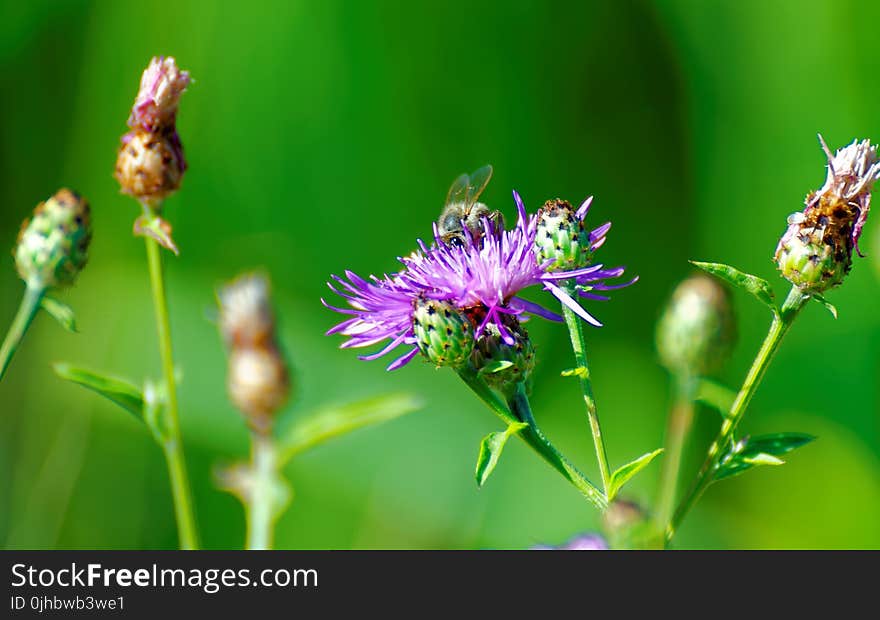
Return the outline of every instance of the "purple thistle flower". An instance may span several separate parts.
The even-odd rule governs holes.
[[[606,284],[605,280],[619,277],[625,270],[621,267],[606,269],[601,263],[568,270],[550,270],[552,260],[538,262],[535,246],[537,231],[537,216],[528,216],[519,194],[513,193],[519,216],[513,230],[502,230],[487,219],[483,220],[484,233],[477,242],[467,229],[465,243],[453,246],[443,243],[435,227],[435,244],[429,247],[419,239],[419,250],[400,260],[406,268],[394,275],[366,280],[347,270],[347,280],[334,275],[330,288],[348,301],[349,309],[335,308],[322,301],[327,307],[353,317],[332,328],[327,334],[340,333],[350,338],[341,347],[364,347],[391,340],[382,350],[360,359],[375,359],[404,344],[413,347],[390,365],[389,370],[399,368],[408,362],[418,351],[412,325],[415,299],[422,298],[448,302],[467,314],[475,323],[474,338],[479,339],[489,325],[493,326],[506,344],[512,345],[516,342],[505,323],[504,316],[530,314],[556,321],[563,321],[560,315],[518,296],[524,289],[538,285],[547,290],[585,321],[598,327],[602,324],[583,308],[565,289],[565,283],[573,280],[579,285],[578,294],[585,298],[600,300],[608,298],[590,291],[605,291],[630,285],[635,280],[619,285]],[[589,233],[591,248],[596,249],[604,243],[610,224],[606,224]],[[582,220],[591,204],[589,199],[577,212],[577,217]]]
[[[388,370],[394,370],[403,366],[418,353],[412,324],[414,304],[420,292],[408,286],[399,277],[386,275],[381,279],[372,276],[369,281],[350,271],[345,271],[347,280],[339,276],[331,276],[334,282],[327,282],[333,292],[347,300],[350,308],[340,308],[332,306],[322,299],[322,303],[331,310],[353,316],[327,331],[325,335],[340,334],[350,337],[340,348],[360,348],[374,345],[387,340],[391,341],[378,352],[370,355],[360,356],[360,360],[369,361],[379,358],[401,345],[412,345],[411,349],[388,366]]]

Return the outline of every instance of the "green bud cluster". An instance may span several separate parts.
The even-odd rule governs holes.
[[[23,223],[14,252],[17,270],[28,285],[39,288],[61,287],[71,285],[86,263],[88,246],[91,240],[90,211],[87,201],[69,189],[61,189],[51,198],[37,206],[32,217]]]
[[[535,240],[537,259],[540,265],[549,260],[553,261],[550,266],[550,270],[569,270],[589,265],[592,255],[589,233],[585,228],[582,220],[577,217],[574,208],[567,201],[557,199],[547,201],[539,210],[537,216],[537,235]]]
[[[418,346],[424,357],[437,366],[460,367],[467,363],[474,346],[473,327],[469,319],[448,302],[423,298],[415,300],[413,327]]]
[[[495,325],[489,324],[477,342],[472,355],[472,361],[475,368],[484,370],[483,376],[487,383],[492,387],[502,390],[520,383],[529,383],[535,364],[535,350],[527,332],[514,316],[505,317],[505,326],[514,339],[513,345],[505,343]]]
[[[696,275],[688,278],[678,285],[666,307],[657,326],[656,343],[661,362],[671,373],[695,376],[707,374],[719,369],[730,355],[736,338],[736,325],[728,290],[714,279],[704,275]]]

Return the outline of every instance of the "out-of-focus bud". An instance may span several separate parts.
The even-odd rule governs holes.
[[[705,275],[693,275],[678,285],[664,311],[657,326],[656,343],[661,362],[670,372],[686,376],[696,376],[708,374],[719,369],[728,359],[736,339],[736,323],[728,290],[713,278]]]
[[[777,246],[775,260],[782,275],[805,294],[819,294],[842,283],[852,266],[852,251],[858,248],[858,241],[869,211],[871,194],[875,182],[880,176],[877,147],[866,140],[856,141],[832,154],[820,135],[820,141],[828,159],[826,182],[820,190],[807,195],[805,211],[789,216],[787,229]]]
[[[257,348],[234,348],[230,351],[228,374],[228,390],[230,398],[237,408],[245,414],[248,423],[254,431],[260,434],[267,434],[271,429],[274,415],[287,401],[290,391],[290,381],[285,363],[278,350],[274,346]]]
[[[252,273],[241,276],[219,290],[218,297],[221,310],[219,320],[220,331],[227,345],[233,347],[250,347],[265,346],[274,339],[275,322],[269,298],[269,283],[266,277],[259,274]]]
[[[123,192],[132,196],[144,203],[155,205],[179,188],[186,167],[179,138],[176,132],[148,132],[141,129],[136,129],[124,135],[119,151],[114,175],[120,185]]]
[[[471,358],[473,365],[478,371],[482,370],[485,381],[491,386],[505,392],[513,388],[520,383],[524,383],[528,386],[535,363],[535,350],[527,332],[514,316],[506,316],[503,322],[507,333],[502,335],[495,324],[489,324],[477,340]]]
[[[415,302],[413,318],[413,330],[419,349],[426,359],[438,366],[460,367],[468,361],[474,345],[473,328],[469,320],[452,305],[444,301],[419,298]]]
[[[537,212],[537,233],[535,242],[537,259],[540,264],[552,259],[549,269],[554,270],[572,270],[589,264],[592,256],[590,235],[584,226],[583,219],[578,217],[570,203],[560,199],[548,200]]]
[[[219,328],[225,342],[230,349],[229,354],[227,385],[230,398],[236,407],[243,412],[251,429],[259,435],[269,435],[275,415],[288,400],[291,384],[288,368],[277,343],[274,316],[271,308],[268,279],[260,274],[249,273],[240,276],[219,290],[218,299],[220,307]]]
[[[191,82],[189,73],[178,68],[174,57],[154,57],[142,75],[140,86],[128,123],[131,128],[140,128],[149,132],[155,132],[161,128],[174,125],[180,96]]]
[[[664,542],[662,534],[657,530],[648,513],[637,503],[617,498],[609,507],[603,515],[603,528],[613,549],[662,549]]]
[[[23,223],[14,253],[17,270],[28,285],[37,288],[61,287],[71,285],[88,260],[87,250],[91,239],[90,209],[86,200],[70,190],[61,189],[49,199],[37,206],[31,218]]]

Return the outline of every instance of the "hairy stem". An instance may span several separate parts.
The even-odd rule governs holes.
[[[21,303],[0,349],[0,381],[3,378],[14,354],[20,345],[26,332],[39,309],[45,291],[45,287],[29,284],[25,290]]]
[[[154,238],[145,238],[160,352],[167,395],[167,425],[168,437],[164,441],[162,446],[166,457],[171,485],[180,545],[181,549],[197,549],[199,545],[197,528],[180,433],[176,384],[169,316],[165,291],[164,274],[160,246]]]
[[[252,461],[251,465],[252,483],[246,503],[247,525],[246,548],[252,550],[267,550],[272,548],[273,540],[274,516],[274,481],[277,465],[276,452],[271,438],[253,433],[252,438]]]
[[[602,434],[592,387],[586,351],[586,345],[583,330],[583,322],[568,306],[562,304],[563,313],[569,333],[577,367],[576,372],[585,404],[588,418],[605,494],[607,496],[609,490],[611,474],[606,450]],[[576,299],[577,295],[574,286],[568,286],[567,291]]]
[[[758,353],[732,406],[728,417],[726,417],[715,440],[710,446],[706,459],[695,481],[673,516],[666,529],[666,542],[671,540],[684,518],[700,498],[713,480],[725,450],[732,440],[733,435],[744,416],[748,406],[776,353],[784,337],[808,299],[799,289],[793,286],[778,315],[775,315],[767,335]]]
[[[562,455],[538,427],[533,417],[523,385],[519,384],[511,397],[509,406],[489,387],[473,368],[459,369],[458,374],[477,396],[486,404],[507,424],[525,422],[529,427],[517,434],[548,463],[570,482],[598,509],[605,510],[608,504],[605,495]]]

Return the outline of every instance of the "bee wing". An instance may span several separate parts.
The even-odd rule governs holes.
[[[463,174],[455,179],[449,190],[446,198],[445,205],[449,205],[458,202],[464,202],[469,194],[470,190],[470,178],[468,174]]]
[[[468,186],[465,202],[468,208],[476,202],[488,184],[493,174],[493,167],[490,165],[486,165],[473,172],[470,176]]]

